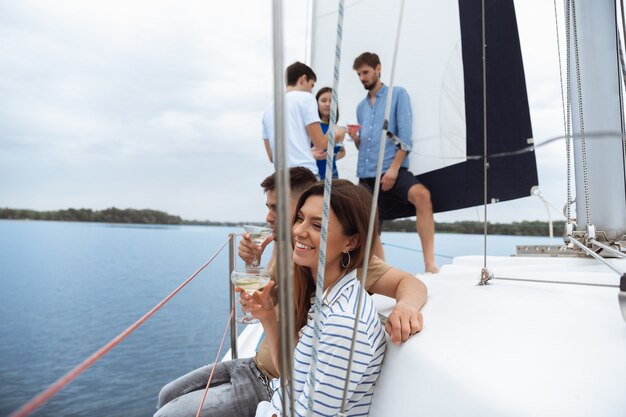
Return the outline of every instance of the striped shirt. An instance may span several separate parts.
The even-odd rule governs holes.
[[[309,373],[312,365],[315,370],[315,380],[313,408],[313,416],[335,416],[340,412],[345,382],[359,294],[359,283],[356,278],[356,271],[352,271],[343,277],[326,292],[322,306],[320,320],[320,337],[317,364],[312,364],[315,305],[313,301],[309,312],[307,325],[300,331],[300,337],[294,353],[294,380],[295,416],[306,416],[309,387]],[[367,416],[373,395],[374,386],[379,375],[385,349],[385,334],[372,300],[368,294],[364,293],[364,302],[361,310],[348,390],[346,410],[346,416]],[[257,416],[281,415],[282,402],[279,381],[275,379],[274,384],[277,389],[271,400],[271,406],[267,404],[257,410]],[[266,413],[259,413],[264,407]]]

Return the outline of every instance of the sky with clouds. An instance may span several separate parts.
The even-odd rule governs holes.
[[[265,213],[264,198],[258,183],[274,170],[265,155],[261,139],[261,116],[273,95],[271,2],[254,0],[222,2],[191,1],[152,1],[0,0],[0,201],[0,207],[52,210],[71,208],[152,208],[191,219],[222,221],[262,221]],[[563,127],[553,3],[539,0],[516,1],[534,133],[537,142],[562,134]],[[559,208],[565,201],[565,159],[562,141],[536,149],[542,195]],[[306,1],[285,1],[285,63],[305,59]],[[490,216],[494,221],[548,218],[544,207],[536,197],[489,206]],[[482,218],[482,207],[437,214],[439,222]]]

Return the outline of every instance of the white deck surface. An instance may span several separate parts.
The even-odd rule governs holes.
[[[425,319],[424,330],[399,347],[389,343],[381,376],[378,382],[370,414],[374,417],[393,416],[626,416],[626,326],[618,305],[618,288],[609,288],[573,285],[519,282],[496,280],[487,286],[476,286],[482,265],[482,257],[461,257],[443,268],[440,274],[421,276],[429,289],[429,300],[423,311]],[[504,277],[600,283],[619,285],[619,276],[607,267],[588,259],[489,257],[488,265],[496,277]],[[378,309],[384,314],[390,310],[394,301],[376,295]],[[626,270],[626,260],[611,261],[622,270]]]

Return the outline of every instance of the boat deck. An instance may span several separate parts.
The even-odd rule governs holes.
[[[618,288],[564,284],[494,280],[488,286],[477,286],[483,261],[483,257],[459,257],[452,264],[444,266],[439,274],[419,276],[429,287],[429,300],[423,311],[425,319],[425,330],[400,346],[389,344],[382,373],[377,385],[370,416],[622,416],[626,415],[626,396],[622,377],[626,374],[626,326],[618,306]],[[496,277],[618,285],[620,276],[592,259],[539,257],[490,257],[487,264]],[[393,300],[375,295],[378,309],[383,315],[391,310]],[[626,270],[626,260],[610,260],[622,270]]]

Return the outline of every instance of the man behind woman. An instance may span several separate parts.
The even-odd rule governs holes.
[[[360,291],[355,270],[363,265],[372,195],[365,189],[345,180],[334,180],[329,217],[324,278],[324,293],[320,312],[320,337],[316,363],[311,362],[314,355],[312,344],[315,303],[315,289],[320,252],[323,191],[323,183],[316,183],[303,193],[298,202],[292,228],[294,273],[295,330],[299,336],[294,355],[294,375],[293,382],[296,416],[304,416],[307,410],[310,372],[315,371],[314,386],[313,415],[337,415],[341,409],[352,337]],[[347,399],[345,406],[346,415],[367,415],[370,406],[374,387],[380,371],[385,349],[384,330],[370,296],[365,291],[361,312],[358,318],[357,347],[353,360]],[[271,351],[275,366],[279,366],[279,350],[278,323],[271,295],[272,282],[262,291],[251,296],[241,292],[241,302],[245,309],[261,320]],[[257,410],[257,416],[281,415],[281,391],[276,390],[270,402],[261,402]],[[273,385],[278,388],[278,380]]]
[[[188,373],[164,386],[159,395],[159,410],[155,416],[162,417],[190,417],[195,416],[211,372],[215,366],[215,374],[202,411],[202,417],[231,415],[236,416],[254,416],[257,405],[260,401],[270,399],[267,393],[268,380],[279,377],[279,373],[275,366],[266,338],[262,341],[254,358],[241,358],[205,366]],[[427,289],[421,281],[412,275],[393,267],[374,255],[369,262],[365,287],[369,292],[382,294],[396,299],[396,304],[387,319],[385,329],[388,333],[392,342],[398,344],[407,340],[409,336],[421,330],[422,326],[422,315],[419,311],[426,301]],[[289,217],[294,218],[299,197],[316,181],[315,174],[303,167],[292,167],[290,171],[290,201]],[[275,174],[264,179],[261,185],[265,193],[267,210],[266,220],[274,231],[277,219],[276,206]],[[244,235],[239,243],[238,254],[244,262],[249,263],[256,257],[261,258],[267,242],[260,247],[250,241],[249,236]],[[267,262],[268,268],[272,272],[276,255],[274,251]]]

